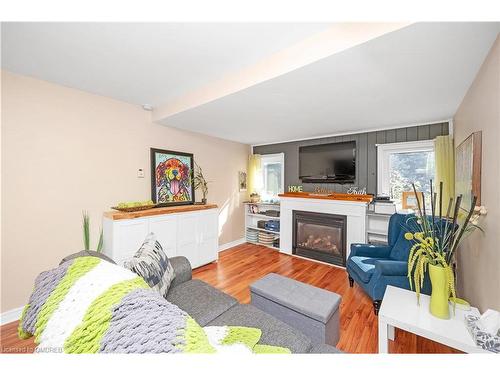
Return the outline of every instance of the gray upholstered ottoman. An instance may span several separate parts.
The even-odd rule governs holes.
[[[339,342],[339,307],[341,299],[340,295],[276,274],[272,273],[250,285],[251,297],[251,304],[258,308],[306,334],[314,344],[321,344],[325,343],[334,346]]]

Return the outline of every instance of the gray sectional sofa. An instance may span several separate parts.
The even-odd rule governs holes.
[[[262,330],[261,344],[274,345],[288,348],[294,353],[339,353],[340,351],[332,346],[324,344],[314,345],[309,338],[299,331],[281,321],[251,305],[238,303],[236,299],[200,280],[192,279],[192,272],[190,262],[184,257],[174,257],[170,259],[175,271],[176,276],[171,285],[167,296],[167,300],[178,306],[189,314],[202,326],[221,326],[225,325],[255,327]]]

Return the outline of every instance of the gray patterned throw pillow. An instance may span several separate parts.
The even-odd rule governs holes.
[[[163,250],[160,244],[156,239],[154,233],[150,233],[146,238],[144,242],[132,259],[124,264],[126,268],[127,268],[134,272],[143,278],[149,286],[156,290],[165,298],[171,283],[175,276],[174,270],[167,256]]]

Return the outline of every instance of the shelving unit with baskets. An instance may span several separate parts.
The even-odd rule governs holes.
[[[280,208],[279,204],[273,203],[245,203],[245,233],[247,242],[262,245],[274,249],[279,249],[279,245],[280,217]]]

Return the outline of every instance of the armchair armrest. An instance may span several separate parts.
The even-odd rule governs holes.
[[[192,279],[192,270],[191,265],[189,261],[186,257],[182,256],[177,256],[175,257],[169,258],[169,262],[170,261],[175,273],[175,277],[172,281],[170,286],[171,288],[188,281]]]
[[[382,245],[360,244],[351,244],[351,249],[349,257],[356,256],[363,256],[375,258],[388,258],[392,248],[386,245]]]
[[[385,276],[407,276],[408,272],[408,263],[404,261],[386,260],[378,260],[374,262],[375,267],[375,271]]]

